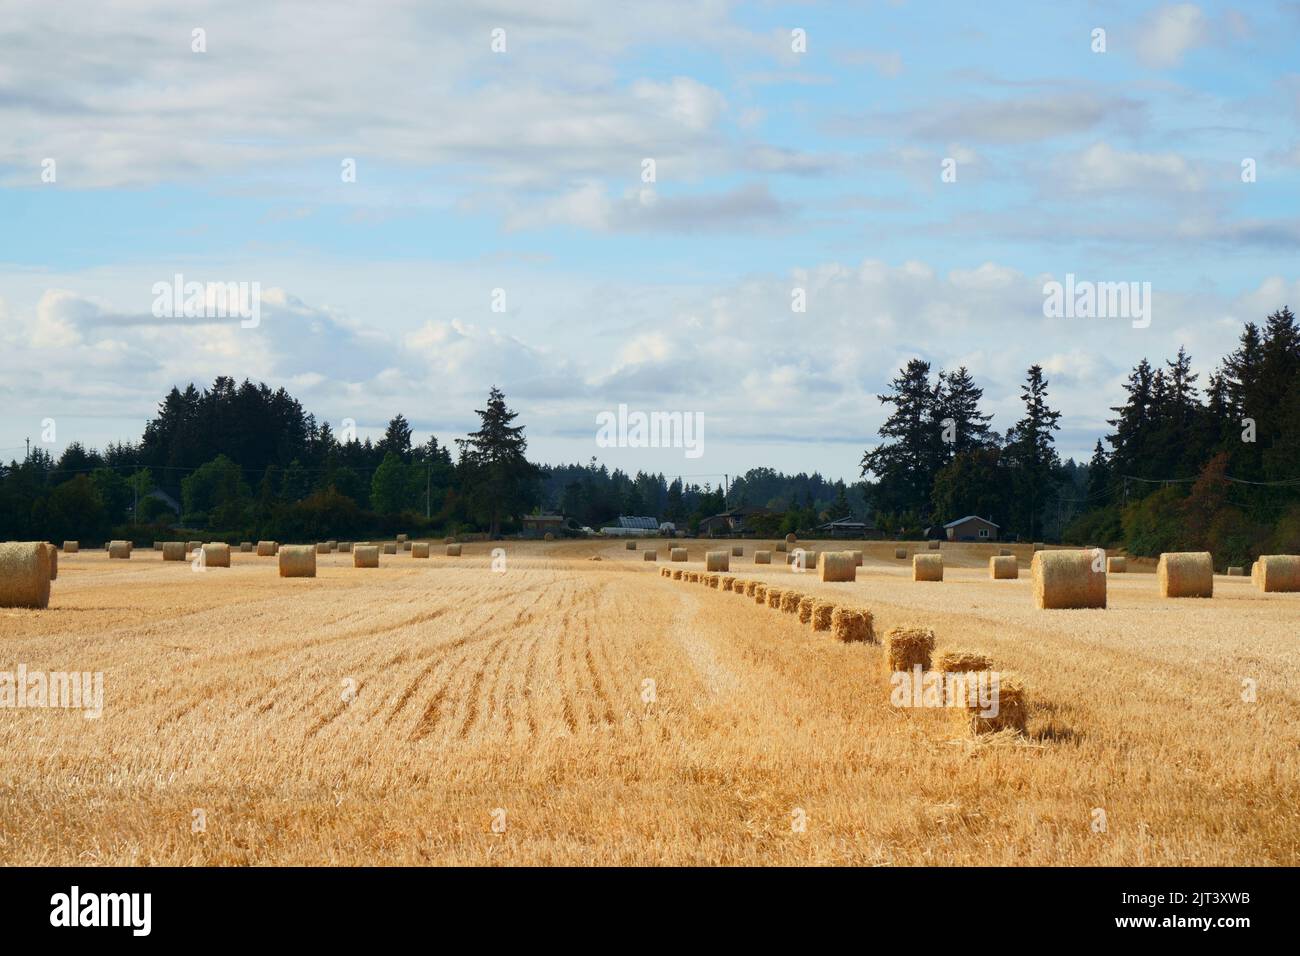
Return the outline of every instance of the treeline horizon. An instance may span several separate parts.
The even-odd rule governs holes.
[[[577,525],[598,528],[620,515],[649,515],[693,532],[701,519],[739,506],[772,512],[749,523],[758,534],[806,531],[837,517],[865,519],[886,535],[913,539],[971,513],[997,522],[1003,540],[1051,540],[1125,548],[1135,555],[1202,548],[1241,562],[1266,549],[1300,551],[1300,335],[1294,315],[1284,306],[1259,325],[1246,322],[1237,347],[1208,377],[1203,393],[1186,350],[1154,366],[1145,357],[1132,369],[1122,404],[1110,406],[1112,433],[1098,439],[1090,462],[1061,461],[1054,447],[1060,414],[1050,406],[1050,384],[1039,365],[1029,367],[1022,390],[1024,416],[1000,434],[980,407],[983,395],[965,367],[944,373],[922,359],[911,359],[878,397],[891,410],[880,430],[881,442],[862,456],[860,481],[829,480],[815,472],[790,475],[760,465],[735,478],[726,490],[656,472],[627,473],[599,462],[541,465],[528,461],[525,432],[499,389],[492,387],[477,430],[449,445],[432,436],[417,445],[405,415],[394,415],[380,439],[340,438],[283,388],[220,375],[210,388],[172,387],[137,442],[109,443],[102,453],[73,441],[56,460],[39,446],[0,477],[0,536],[95,538],[141,526],[157,531],[173,526],[222,534],[293,539],[395,531],[512,533],[529,512],[562,513]],[[162,491],[181,505],[177,515],[153,490]]]
[[[906,533],[974,513],[999,522],[1002,537],[1035,540],[1054,527],[1064,543],[1124,548],[1133,554],[1152,556],[1168,551],[1209,550],[1219,566],[1245,563],[1266,552],[1300,552],[1300,329],[1293,313],[1285,305],[1258,324],[1246,321],[1236,348],[1208,375],[1203,390],[1186,349],[1155,365],[1145,357],[1131,369],[1120,404],[1109,406],[1111,432],[1098,439],[1087,465],[1059,461],[1054,438],[1061,414],[1050,406],[1049,383],[1039,365],[1029,367],[1022,390],[1023,416],[1002,434],[988,427],[992,417],[979,410],[983,394],[964,367],[932,375],[930,362],[911,359],[878,398],[892,410],[880,429],[881,443],[863,455],[862,468],[881,528]]]

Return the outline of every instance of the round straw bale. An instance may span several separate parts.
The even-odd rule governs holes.
[[[1227,569],[1227,576],[1244,576],[1244,566],[1229,566]]]
[[[384,554],[390,554],[395,555],[397,552],[397,542],[385,542],[382,546]]]
[[[203,543],[200,541],[188,541],[186,544],[186,553],[188,554],[196,550],[201,548]]]
[[[1209,552],[1176,552],[1161,554],[1157,567],[1157,578],[1161,596],[1167,598],[1199,597],[1210,598],[1213,593],[1213,568],[1212,557]]]
[[[184,561],[186,557],[185,547],[185,543],[177,541],[175,542],[162,542],[162,559],[164,562],[171,561]]]
[[[913,581],[936,581],[941,582],[943,579],[944,567],[942,555],[916,554],[913,558]]]
[[[799,602],[798,618],[801,623],[808,623],[811,621],[815,599],[809,596],[802,596]]]
[[[895,558],[899,560],[906,560],[908,557],[908,551],[904,548],[896,548],[895,551]]]
[[[63,544],[63,549],[64,553],[79,553],[79,541],[65,541]]]
[[[683,562],[688,560],[688,553],[686,548],[674,547],[670,549],[670,561],[675,562]]]
[[[787,552],[787,547],[786,542],[783,540],[777,542],[774,546],[774,551],[782,553]]]
[[[793,545],[797,540],[797,536],[793,533],[788,533],[785,537],[785,542],[789,545]]]
[[[857,561],[854,552],[850,551],[824,552],[821,557],[820,568],[820,581],[825,582],[852,582],[856,580]]]
[[[50,565],[50,580],[53,581],[57,580],[58,574],[58,550],[52,543],[45,543],[44,545],[47,551]]]
[[[768,587],[766,595],[766,605],[771,608],[780,609],[783,595],[783,589],[776,587]]]
[[[413,542],[411,553],[413,559],[428,559],[430,556],[430,542]]]
[[[316,553],[319,554],[329,554],[331,550],[327,542],[319,542],[315,545]]]
[[[331,553],[332,553],[338,550],[338,544],[337,540],[330,540],[326,542],[326,543]]]
[[[279,549],[278,556],[279,577],[284,578],[307,577],[313,579],[316,575],[316,549],[310,545],[287,545]]]
[[[162,548],[163,542],[155,541],[152,544],[152,550],[159,552],[163,549]]]
[[[637,550],[637,544],[635,540],[630,539],[625,542],[625,549],[631,551]]]
[[[932,629],[912,626],[899,626],[890,630],[884,641],[886,670],[895,673],[912,671],[918,664],[923,671],[929,670],[931,665],[931,657],[935,644],[935,636]]]
[[[863,566],[864,556],[864,552],[861,550],[853,550],[849,552],[854,556],[855,566],[859,567]]]
[[[754,555],[754,564],[771,564],[771,552],[766,550],[755,550]]]
[[[109,559],[129,559],[131,556],[131,543],[126,541],[116,540],[109,543]]]
[[[379,568],[379,546],[373,545],[355,544],[352,550],[354,568]]]
[[[648,550],[643,553],[642,561],[657,561],[657,552],[654,550]]]
[[[44,609],[48,607],[51,581],[50,551],[44,542],[0,542],[0,607]]]
[[[1127,573],[1127,560],[1125,556],[1107,557],[1107,573]]]
[[[1001,555],[989,557],[989,571],[991,579],[1018,579],[1018,561],[1014,555]]]
[[[450,544],[446,545],[446,556],[453,557],[459,557],[462,553],[462,545],[458,543],[454,544]]]
[[[1036,606],[1041,609],[1102,608],[1107,607],[1106,574],[1093,570],[1095,558],[1091,552],[1080,550],[1043,551],[1035,553],[1031,563],[1031,572]]]
[[[276,542],[265,540],[259,540],[257,544],[257,554],[259,557],[266,556],[274,556],[276,553]]]
[[[404,534],[397,534],[395,539],[397,543],[403,543],[407,541],[409,536],[403,533]]]
[[[992,659],[988,655],[978,652],[963,650],[949,650],[941,653],[935,658],[933,664],[934,670],[945,673],[952,673],[971,672],[989,670],[992,666]]]
[[[731,556],[738,557],[743,556],[743,546],[736,545],[731,547]]]
[[[354,542],[339,542],[338,547],[338,551],[342,553],[348,553],[352,551],[354,546]]]
[[[206,567],[227,568],[231,567],[230,545],[222,542],[213,542],[202,545],[203,562]]]
[[[1033,551],[1037,552],[1045,550],[1045,544],[1041,542],[1034,542],[1032,546]]]
[[[929,550],[940,550],[941,541],[935,539],[929,540],[927,545]]]
[[[831,627],[831,636],[836,640],[847,643],[856,642],[874,642],[873,623],[873,616],[869,610],[861,608],[838,607],[832,612]]]
[[[445,536],[443,543],[446,544],[451,544],[456,543],[456,538],[453,536]]]
[[[756,604],[765,605],[767,602],[767,598],[768,586],[759,582],[755,587],[753,595]]]
[[[786,588],[781,594],[780,603],[780,610],[789,613],[797,613],[803,595],[795,591]]]
[[[254,547],[251,542],[241,542],[239,546],[239,551],[242,553],[251,553]]]
[[[554,541],[555,537],[553,533],[548,531],[544,533],[543,538],[544,541]]]
[[[831,629],[834,611],[838,608],[837,603],[814,599],[809,623],[814,631],[827,631]]]
[[[1291,592],[1300,591],[1300,555],[1262,555],[1257,562],[1258,568],[1256,585],[1262,592]]]
[[[711,572],[721,572],[729,570],[729,564],[730,552],[723,550],[706,552],[706,569]]]

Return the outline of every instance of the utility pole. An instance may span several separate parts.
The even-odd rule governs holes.
[[[26,443],[26,449],[25,460],[30,458],[30,439],[29,437],[25,439]]]

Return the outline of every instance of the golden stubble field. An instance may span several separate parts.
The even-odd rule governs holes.
[[[1258,594],[1247,579],[1217,577],[1213,600],[1161,601],[1150,573],[1111,576],[1108,611],[1036,611],[1023,546],[1019,581],[987,580],[988,546],[945,546],[947,581],[915,584],[891,543],[870,543],[856,584],[821,584],[782,565],[754,566],[752,540],[730,572],[871,608],[878,633],[903,622],[934,627],[939,649],[979,649],[1026,679],[1034,709],[1027,736],[974,739],[959,732],[949,711],[892,708],[879,646],[846,645],[740,595],[660,578],[667,542],[655,564],[613,542],[467,544],[462,558],[382,556],[380,570],[352,569],[350,554],[320,556],[317,579],[278,579],[275,559],[235,553],[232,568],[196,573],[149,550],[111,563],[100,550],[62,556],[49,611],[0,610],[0,670],[103,671],[106,703],[100,720],[60,710],[0,709],[0,864],[422,864],[1297,865],[1300,853],[1300,594]],[[689,541],[690,569],[701,569],[706,542]],[[506,548],[506,572],[490,570],[492,546]],[[1243,701],[1243,679],[1257,681],[1257,701]]]

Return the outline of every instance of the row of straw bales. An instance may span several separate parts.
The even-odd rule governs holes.
[[[718,572],[702,572],[664,567],[659,570],[662,577],[701,585],[751,598],[757,605],[793,615],[816,632],[827,632],[834,640],[844,643],[883,644],[882,664],[886,673],[911,672],[918,666],[923,671],[931,670],[935,639],[933,629],[904,625],[891,629],[881,642],[876,639],[874,615],[866,608],[849,606],[772,583],[750,580]],[[986,715],[967,701],[949,709],[964,730],[977,734],[1007,731],[1023,734],[1027,726],[1028,709],[1023,682],[1015,675],[999,674],[999,706],[997,715]],[[962,687],[981,678],[980,672],[991,672],[992,662],[985,654],[958,650],[939,655],[933,667],[943,673],[968,675],[956,685]],[[852,567],[851,553],[841,553]]]

